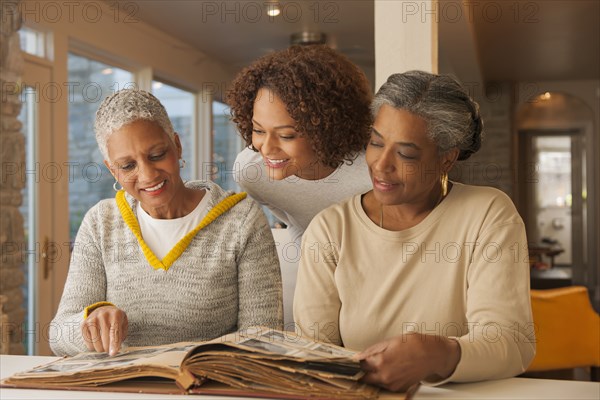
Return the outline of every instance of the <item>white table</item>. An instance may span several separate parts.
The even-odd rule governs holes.
[[[581,399],[600,400],[600,383],[519,378],[501,380],[466,384],[448,384],[441,387],[422,387],[418,392],[415,399],[527,399],[542,399],[546,400],[559,399],[577,400]],[[43,390],[13,389],[0,388],[0,399],[5,400],[41,399],[116,399],[163,399],[192,400],[196,397],[185,395],[173,395],[169,396],[161,395],[119,393]],[[13,374],[56,359],[55,357],[0,355],[0,378],[5,378]],[[209,396],[202,396],[201,399],[223,400],[225,397]]]

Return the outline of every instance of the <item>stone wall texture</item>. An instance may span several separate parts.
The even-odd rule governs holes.
[[[457,163],[449,175],[449,179],[468,184],[490,186],[501,190],[511,197],[514,196],[515,180],[511,156],[512,152],[511,99],[511,88],[509,84],[499,83],[488,84],[486,89],[472,90],[471,94],[480,106],[480,111],[484,124],[482,143],[480,150],[468,159]]]
[[[1,251],[0,262],[0,354],[24,354],[22,329],[10,329],[24,324],[25,313],[22,287],[24,283],[23,260],[22,252],[24,240],[23,218],[19,210],[22,200],[22,190],[25,184],[18,174],[11,173],[11,168],[25,163],[24,135],[21,131],[22,125],[18,118],[21,108],[21,103],[19,91],[24,62],[20,47],[19,30],[21,26],[20,3],[14,0],[0,0],[0,115],[0,247]]]

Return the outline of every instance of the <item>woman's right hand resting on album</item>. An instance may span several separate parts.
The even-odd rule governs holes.
[[[118,353],[124,340],[127,336],[128,330],[128,319],[126,313],[117,307],[113,306],[103,306],[92,311],[88,317],[81,325],[83,338],[87,347],[90,351],[107,352],[112,356]]]

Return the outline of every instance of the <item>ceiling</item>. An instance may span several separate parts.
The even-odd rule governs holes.
[[[481,5],[473,12],[474,30],[481,68],[486,81],[529,81],[591,79],[600,79],[600,0],[580,0],[502,1],[480,0],[472,3]]]
[[[344,53],[357,64],[366,69],[374,67],[374,13],[373,0],[347,0],[337,1],[297,0],[273,0],[281,7],[281,14],[276,17],[268,17],[266,5],[272,0],[209,1],[187,0],[127,0],[127,3],[137,3],[137,8],[135,17],[193,46],[235,70],[247,65],[263,54],[289,46],[291,35],[298,32],[321,32],[326,34],[328,44]]]
[[[283,12],[278,17],[268,17],[265,5],[269,0],[217,1],[165,0],[126,0],[138,4],[136,17],[202,51],[236,71],[265,53],[288,46],[293,33],[305,31],[326,33],[328,44],[344,53],[365,70],[372,80],[374,68],[374,0],[278,0]],[[476,56],[482,78],[487,81],[511,81],[600,79],[600,0],[478,0],[466,2],[470,7],[460,18],[468,18],[472,25],[469,31],[474,37]],[[445,8],[451,1],[441,2],[440,25],[456,24],[457,15],[452,8]],[[440,46],[448,45],[441,53],[449,54],[460,51],[460,40],[440,40]],[[449,28],[439,32],[451,32]]]

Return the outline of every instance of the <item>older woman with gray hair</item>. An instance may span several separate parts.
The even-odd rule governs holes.
[[[161,103],[150,93],[139,90],[122,90],[105,99],[96,114],[95,130],[97,141],[107,166],[115,178],[116,199],[102,200],[86,214],[76,238],[67,279],[58,311],[50,330],[50,345],[57,355],[71,355],[87,350],[115,354],[123,344],[136,346],[211,339],[236,330],[257,326],[282,327],[282,295],[280,269],[273,239],[266,218],[257,203],[242,194],[226,192],[214,183],[197,181],[183,182],[179,170],[184,167],[181,143]]]
[[[524,224],[509,197],[494,188],[471,186],[448,181],[448,173],[458,160],[464,160],[479,149],[483,125],[477,105],[453,78],[414,71],[390,76],[375,97],[373,105],[374,123],[366,157],[374,189],[326,209],[313,220],[305,232],[294,304],[295,321],[304,335],[362,351],[357,357],[366,373],[365,381],[392,390],[404,390],[421,382],[437,384],[449,381],[462,382],[509,377],[524,372],[535,354],[534,334],[529,295],[529,269]]]

